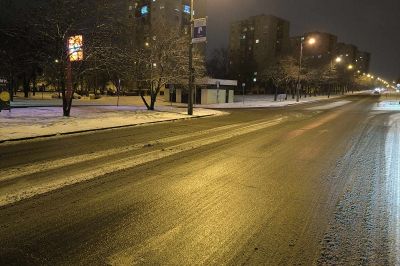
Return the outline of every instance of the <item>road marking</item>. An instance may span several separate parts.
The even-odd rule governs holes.
[[[151,146],[159,144],[166,144],[185,139],[226,130],[228,130],[245,125],[243,124],[232,124],[234,125],[229,125],[201,131],[189,134],[190,135],[182,135],[164,138],[156,141],[152,141],[107,150],[93,153],[89,153],[71,157],[56,160],[49,162],[47,161],[39,162],[32,164],[27,164],[2,170],[0,178],[0,182],[11,180],[19,177],[56,169],[63,167],[70,166],[79,163],[87,162],[92,160],[99,159],[124,153],[142,149],[146,146]]]
[[[230,130],[225,133],[219,135],[215,135],[208,138],[190,141],[166,148],[137,155],[129,156],[100,165],[93,166],[91,169],[85,169],[84,173],[75,174],[68,176],[64,176],[55,180],[46,181],[46,183],[31,185],[10,190],[11,191],[0,196],[0,207],[15,203],[25,199],[31,198],[35,196],[43,194],[72,185],[83,182],[95,179],[99,177],[119,171],[136,167],[144,164],[198,148],[215,143],[223,141],[246,134],[277,125],[283,122],[288,117],[284,117],[273,120],[250,125],[245,125],[235,130]]]
[[[307,110],[327,110],[332,109],[346,105],[350,103],[351,103],[351,101],[343,100],[344,101],[339,101],[328,104],[318,106],[309,108],[305,109]]]

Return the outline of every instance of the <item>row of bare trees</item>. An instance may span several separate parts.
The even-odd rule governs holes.
[[[295,98],[297,84],[300,80],[301,88],[301,97],[305,97],[321,95],[327,95],[328,98],[333,94],[342,94],[350,90],[359,89],[367,89],[374,85],[372,80],[362,76],[358,73],[348,69],[343,65],[334,64],[329,62],[325,64],[320,63],[318,68],[309,60],[305,60],[299,74],[299,60],[294,58],[290,55],[282,56],[274,62],[265,65],[268,65],[261,70],[254,63],[248,62],[242,66],[238,73],[234,73],[229,64],[230,60],[228,53],[226,49],[216,49],[212,54],[207,64],[207,68],[210,75],[215,77],[247,80],[248,83],[264,87],[264,92],[273,93],[276,102],[278,98],[278,94],[286,94],[286,98],[290,97]],[[253,78],[256,78],[257,82],[253,83]],[[255,73],[255,68],[259,70]]]
[[[181,29],[167,24],[162,21],[155,23],[150,29],[148,34],[150,38],[146,45],[139,45],[133,30],[133,21],[123,14],[125,6],[120,3],[124,1],[102,0],[37,0],[33,1],[25,0],[0,0],[0,10],[5,11],[0,18],[0,75],[9,81],[10,91],[15,91],[22,83],[27,98],[30,86],[34,86],[38,79],[45,80],[48,84],[59,88],[63,99],[63,116],[69,116],[72,104],[72,97],[67,97],[67,73],[69,52],[67,48],[67,41],[69,37],[82,34],[84,42],[83,49],[84,57],[82,61],[72,62],[71,67],[71,77],[72,94],[78,90],[84,94],[88,94],[87,88],[93,88],[96,94],[99,84],[111,81],[117,87],[121,83],[127,86],[136,86],[140,91],[143,100],[148,109],[154,110],[157,96],[163,86],[168,83],[174,83],[186,84],[188,77],[188,46],[189,38]],[[195,73],[199,76],[204,76],[203,57],[200,52],[195,52]],[[150,99],[144,97],[145,92],[149,92]]]

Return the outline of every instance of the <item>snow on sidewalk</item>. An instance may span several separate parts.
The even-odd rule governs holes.
[[[144,108],[128,106],[121,107],[109,106],[103,106],[101,107],[73,107],[71,113],[71,117],[62,117],[62,108],[56,107],[21,108],[12,110],[11,112],[5,111],[0,112],[0,142],[12,140],[70,133],[127,126],[166,121],[185,119],[192,117],[201,117],[215,115],[222,115],[227,113],[206,109],[195,109],[193,116],[188,116],[184,108],[163,107],[155,111],[148,111]]]
[[[292,105],[308,103],[316,102],[343,97],[342,95],[336,95],[329,98],[326,96],[319,96],[313,97],[301,98],[299,102],[298,102],[290,96],[289,96],[288,100],[282,101],[274,101],[274,95],[246,95],[244,103],[243,102],[243,97],[236,95],[235,98],[235,102],[231,103],[225,103],[205,105],[198,105],[203,108],[226,109],[235,109],[258,108],[267,108],[291,106]],[[349,93],[345,95],[350,95]]]

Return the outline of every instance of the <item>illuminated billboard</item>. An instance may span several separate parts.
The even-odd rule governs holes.
[[[71,62],[75,61],[79,61],[83,60],[83,36],[81,35],[77,35],[75,36],[71,36],[68,40],[68,49],[69,59]]]

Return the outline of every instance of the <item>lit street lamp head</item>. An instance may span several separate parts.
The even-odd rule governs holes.
[[[338,63],[342,62],[342,58],[341,57],[337,57],[335,60],[336,63]]]
[[[315,38],[311,38],[308,40],[308,44],[310,45],[314,45],[316,43],[316,39]]]

